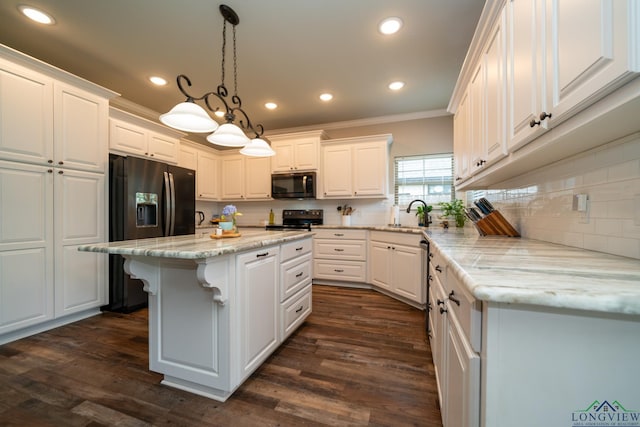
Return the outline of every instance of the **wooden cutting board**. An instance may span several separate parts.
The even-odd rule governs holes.
[[[229,238],[239,237],[242,235],[239,233],[224,233],[220,235],[215,235],[217,234],[214,233],[210,234],[210,238],[214,239]]]

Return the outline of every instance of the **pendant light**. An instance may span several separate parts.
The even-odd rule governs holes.
[[[160,116],[160,121],[168,126],[183,131],[199,133],[213,132],[205,138],[212,144],[227,147],[247,147],[240,152],[249,156],[271,156],[275,154],[269,143],[260,138],[264,132],[263,126],[259,124],[254,127],[246,112],[242,108],[242,103],[237,90],[237,64],[236,27],[240,19],[233,9],[225,5],[220,5],[219,9],[223,18],[221,76],[221,83],[215,91],[210,91],[199,97],[192,96],[185,89],[184,84],[191,87],[191,81],[187,76],[182,74],[177,76],[177,85],[181,93],[187,97],[186,101],[178,104],[168,112]],[[226,32],[227,21],[232,25],[233,35],[233,55],[234,93],[230,99],[230,103],[226,102],[229,95],[225,83]],[[195,102],[202,101],[209,111],[218,112],[221,108],[213,108],[210,99],[216,99],[223,103],[225,123],[219,126],[209,115],[205,109]],[[253,140],[246,135],[247,131],[254,136]],[[236,125],[235,123],[237,116],[241,116]]]

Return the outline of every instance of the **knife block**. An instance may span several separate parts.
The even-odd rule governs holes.
[[[499,211],[494,210],[483,218],[477,221],[475,224],[479,231],[483,235],[501,235],[513,237],[520,237],[520,235],[516,229],[509,223]]]

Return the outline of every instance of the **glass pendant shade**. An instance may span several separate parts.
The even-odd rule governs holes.
[[[213,133],[207,136],[206,140],[213,144],[229,147],[243,147],[248,144],[249,144],[250,140],[239,127],[231,123],[224,123]]]
[[[187,132],[201,133],[212,132],[218,129],[218,123],[213,120],[202,107],[192,102],[187,101],[176,105],[168,113],[162,114],[159,118],[162,123],[175,129]]]
[[[275,151],[271,148],[267,142],[259,138],[255,138],[250,141],[250,143],[240,150],[240,154],[256,157],[267,157],[275,155]]]

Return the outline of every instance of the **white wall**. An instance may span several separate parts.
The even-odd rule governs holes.
[[[521,233],[524,237],[623,256],[640,259],[640,134],[635,134],[573,157],[523,175],[503,183],[487,197]],[[587,215],[572,209],[575,194],[587,194],[589,198]]]

